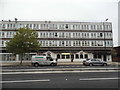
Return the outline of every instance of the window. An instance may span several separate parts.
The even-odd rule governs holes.
[[[68,29],[68,24],[66,24],[65,28]]]
[[[88,58],[88,54],[85,54],[85,58]]]
[[[55,36],[56,38],[58,36],[56,31]]]
[[[103,37],[103,35],[104,34],[100,33],[100,37]]]
[[[4,41],[2,41],[2,46],[4,46]]]
[[[101,55],[98,55],[98,58],[101,58]]]
[[[46,41],[46,46],[48,46],[48,41]]]
[[[84,41],[85,46],[87,46],[87,41]]]
[[[73,46],[75,46],[75,41],[73,41]]]
[[[2,32],[2,37],[6,36],[5,35],[5,32]]]
[[[48,32],[46,32],[46,37],[50,37],[48,35]]]
[[[5,24],[2,24],[2,28],[5,28]]]
[[[75,29],[75,25],[73,25],[73,29]]]
[[[66,46],[68,46],[68,41],[66,41]]]
[[[66,55],[66,59],[69,59],[70,57],[70,55]]]
[[[76,59],[79,59],[79,55],[77,54],[75,55]]]
[[[65,55],[62,55],[62,59],[65,59]]]
[[[74,55],[72,53],[71,58],[74,59]]]
[[[83,58],[83,54],[80,54],[80,58]]]
[[[50,40],[49,42],[49,46],[52,46],[52,42]]]
[[[89,25],[87,25],[87,30],[89,30]]]
[[[64,41],[62,41],[62,46],[64,46]]]
[[[75,33],[73,33],[73,38],[75,38]]]
[[[98,24],[97,26],[97,30],[100,30],[100,28]]]
[[[78,44],[78,41],[76,41],[76,46],[80,46]]]
[[[91,25],[91,30],[93,30],[93,25]]]
[[[102,30],[102,25],[100,25],[100,30]]]
[[[62,36],[64,39],[65,35],[64,34],[66,33],[62,33]]]
[[[97,54],[94,54],[94,58],[101,58],[101,55]]]
[[[94,30],[96,30],[96,25],[93,26]]]
[[[60,54],[57,54],[57,59],[60,59]]]
[[[87,33],[87,38],[89,38],[89,33]]]
[[[97,55],[94,55],[94,58],[97,58]]]
[[[59,46],[62,46],[62,41],[59,41]]]
[[[93,38],[93,33],[91,33],[91,38]]]
[[[32,29],[32,24],[30,24],[30,28]]]
[[[81,28],[83,30],[84,29],[83,24]]]
[[[71,41],[69,41],[69,46],[71,46]]]
[[[79,46],[81,46],[81,41],[79,41]]]

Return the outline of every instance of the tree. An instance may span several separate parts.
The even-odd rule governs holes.
[[[20,54],[18,55],[22,56],[26,53],[31,53],[29,52],[34,51],[38,52],[40,47],[40,44],[38,40],[37,39],[38,36],[37,32],[28,28],[21,28],[16,32],[16,36],[15,34],[14,36],[10,41],[6,43],[6,48],[8,51],[9,52],[16,54]],[[22,64],[22,60],[23,62],[22,58],[20,64]]]

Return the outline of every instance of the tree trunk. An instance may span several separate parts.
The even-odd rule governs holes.
[[[23,62],[22,58],[20,61],[20,65],[22,65],[22,60]]]
[[[22,65],[22,61],[23,61],[24,54],[19,55],[21,56],[20,65]]]

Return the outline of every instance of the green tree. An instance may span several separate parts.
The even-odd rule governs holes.
[[[117,50],[114,48],[112,48],[111,53],[112,56],[115,57],[117,56]]]
[[[28,28],[21,28],[16,32],[16,36],[15,34],[14,36],[10,41],[6,43],[6,48],[8,51],[9,52],[16,54],[18,54],[23,57],[24,54],[27,53],[31,53],[29,52],[34,51],[38,52],[40,47],[40,44],[38,40],[37,41],[38,33],[37,32]],[[20,64],[22,64],[22,60],[23,62],[22,58]]]

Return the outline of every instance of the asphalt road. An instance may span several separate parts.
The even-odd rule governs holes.
[[[118,88],[118,72],[86,72],[72,73],[68,72],[70,73],[41,73],[25,74],[4,74],[2,77],[3,80],[2,84],[2,88]]]
[[[8,66],[2,67],[3,70],[8,69],[12,69],[10,70],[15,69],[46,69],[50,68],[48,69],[53,68],[118,68],[119,66],[118,65],[114,65],[102,66],[91,66],[77,65],[59,65],[55,66],[40,66],[36,67],[32,66],[12,66],[6,67]]]

